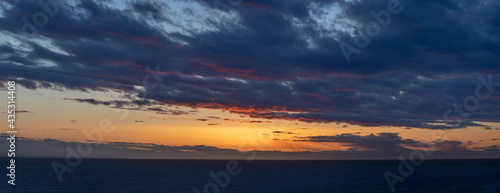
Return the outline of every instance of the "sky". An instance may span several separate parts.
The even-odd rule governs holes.
[[[8,0],[0,2],[0,96],[7,96],[7,81],[16,81],[18,143],[21,157],[64,157],[67,153],[66,148],[85,144],[94,146],[89,158],[217,159],[244,158],[254,154],[260,159],[391,159],[417,151],[434,152],[430,158],[443,159],[476,158],[500,158],[500,36],[500,15],[495,13],[500,7],[499,1],[451,0],[418,1],[402,0],[373,1],[355,0],[301,1],[200,0],[196,1],[173,0],[169,1],[92,1],[66,0],[45,4],[34,1]],[[7,124],[2,124],[0,136],[6,138]],[[0,104],[0,113],[6,116],[6,102]],[[7,147],[7,140],[1,140],[0,145]]]

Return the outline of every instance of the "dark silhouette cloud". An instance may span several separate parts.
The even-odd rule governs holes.
[[[77,129],[64,128],[62,128],[60,129],[58,130],[75,130]]]
[[[395,159],[400,155],[406,155],[412,151],[407,150],[401,151],[394,151],[394,146],[389,144],[397,144],[408,143],[400,139],[396,134],[390,133],[384,134],[380,133],[373,136],[369,135],[355,139],[352,135],[344,134],[338,136],[338,141],[356,141],[350,149],[345,151],[333,151],[311,152],[307,151],[297,152],[267,151],[255,151],[243,152],[233,149],[228,149],[202,145],[188,146],[173,146],[148,143],[117,142],[101,143],[98,141],[72,142],[68,142],[55,139],[37,139],[21,137],[17,137],[17,141],[16,148],[24,150],[16,153],[16,157],[40,157],[65,158],[68,153],[67,146],[76,150],[78,143],[92,146],[91,154],[82,158],[111,158],[170,159],[247,159],[251,157],[258,159],[292,159],[296,160],[303,159],[331,159],[335,160],[372,159]],[[442,149],[436,148],[437,151],[428,158],[433,159],[496,158],[500,158],[500,153],[498,145],[488,146],[489,147],[478,148],[474,150],[464,150],[460,148]],[[5,139],[9,137],[5,132],[0,135],[0,147],[8,148],[9,142]],[[376,144],[374,150],[358,150],[360,145],[364,147],[369,143]],[[457,142],[446,142],[444,146],[452,147],[456,147]],[[285,139],[281,141],[289,141]]]
[[[110,106],[114,108],[117,108],[130,110],[151,111],[155,112],[159,114],[176,115],[180,115],[193,114],[197,111],[186,111],[177,109],[167,108],[169,107],[161,104],[163,103],[156,102],[149,100],[124,100],[104,101],[92,99],[64,98],[67,100],[75,101],[83,103],[89,103],[95,105],[101,105]]]
[[[407,149],[401,145],[409,145],[417,143],[421,143],[410,139],[403,139],[399,137],[397,133],[388,133],[384,132],[382,133],[372,134],[364,136],[358,135],[360,134],[347,133],[330,136],[317,136],[299,137],[294,141],[305,141],[321,143],[324,142],[332,142],[344,144],[349,147],[357,149],[372,150],[385,151],[398,152],[402,152]]]
[[[298,134],[300,133],[296,133],[288,131],[274,131],[271,133],[280,134]]]

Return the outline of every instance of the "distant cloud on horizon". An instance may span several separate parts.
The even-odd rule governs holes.
[[[81,143],[89,143],[92,147],[92,153],[84,158],[108,158],[127,159],[131,158],[140,159],[246,159],[252,154],[258,159],[303,159],[354,160],[361,159],[365,160],[374,159],[395,159],[400,155],[407,155],[412,151],[398,145],[414,143],[407,140],[403,140],[396,135],[389,133],[380,133],[375,136],[371,135],[365,136],[358,136],[350,134],[344,134],[336,136],[344,139],[337,139],[331,140],[337,142],[348,143],[353,147],[345,151],[329,151],[313,152],[309,151],[297,152],[269,151],[262,151],[240,152],[234,149],[228,149],[202,145],[188,146],[172,146],[149,143],[116,142],[102,143],[94,145],[99,142],[94,141],[80,142]],[[17,157],[33,157],[64,158],[67,153],[66,147],[76,148],[77,142],[70,142],[53,139],[38,139],[18,137],[17,142],[18,148],[24,151],[17,153]],[[500,158],[500,151],[499,146],[492,146],[479,148],[475,148],[474,151],[465,149],[460,147],[461,142],[453,141],[445,141],[440,143],[435,144],[436,152],[428,159],[462,159],[473,158],[477,159],[486,158]],[[9,145],[6,132],[0,135],[0,147],[6,147]],[[376,147],[372,150],[358,150],[359,147],[363,148],[370,147]]]

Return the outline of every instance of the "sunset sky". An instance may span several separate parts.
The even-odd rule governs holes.
[[[495,13],[500,9],[500,2],[491,0],[392,1],[400,11],[390,14],[386,27],[379,25],[379,33],[368,38],[363,48],[358,47],[360,37],[366,36],[366,26],[378,21],[373,13],[389,13],[387,1],[342,0],[320,1],[200,1],[77,1],[64,1],[49,9],[50,13],[35,1],[0,1],[0,96],[4,96],[0,106],[0,113],[6,116],[7,81],[15,80],[17,84],[17,126],[21,156],[65,156],[65,145],[74,146],[76,142],[95,143],[83,133],[98,129],[103,120],[110,121],[115,130],[103,134],[103,141],[91,157],[192,158],[223,158],[239,155],[235,151],[261,151],[262,158],[289,159],[371,159],[378,158],[395,159],[399,154],[418,149],[417,143],[435,147],[437,158],[500,158],[500,15]],[[355,49],[349,56],[345,55],[346,44]],[[7,123],[3,123],[0,133],[7,132]],[[40,11],[49,17],[36,17]]]

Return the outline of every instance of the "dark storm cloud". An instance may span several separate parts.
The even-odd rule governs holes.
[[[22,33],[24,16],[33,23],[32,16],[43,9],[34,1],[22,1],[8,0],[1,9],[0,28],[4,41],[0,41],[0,80],[17,77],[19,84],[30,89],[42,88],[104,91],[109,88],[135,93],[138,87],[160,83],[147,91],[144,100],[193,107],[220,109],[253,117],[296,120],[308,122],[344,122],[366,126],[380,126],[387,125],[436,129],[450,129],[480,125],[471,121],[498,121],[500,101],[497,84],[494,91],[483,88],[480,93],[491,91],[491,97],[480,102],[480,107],[457,126],[443,120],[443,114],[449,109],[463,109],[464,107],[453,108],[454,103],[462,104],[465,98],[475,94],[479,74],[488,80],[487,74],[493,74],[492,82],[500,82],[500,58],[497,54],[500,50],[500,15],[495,13],[500,7],[499,1],[442,0],[438,1],[401,1],[402,12],[391,16],[391,22],[358,53],[352,54],[352,63],[347,63],[338,42],[354,45],[354,41],[364,30],[363,24],[375,20],[369,11],[378,12],[386,8],[386,1],[246,1],[230,10],[213,7],[211,1],[183,2],[187,6],[174,15],[170,12],[180,9],[178,4],[153,1],[116,4],[90,1],[60,2],[60,12],[48,18],[48,24],[38,28],[38,35],[28,36]],[[79,102],[112,106],[120,103],[86,99]],[[164,113],[162,109],[152,107],[146,110]],[[329,14],[337,14],[337,18],[332,18]]]

